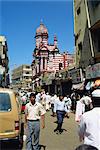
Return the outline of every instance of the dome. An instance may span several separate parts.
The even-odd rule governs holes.
[[[36,35],[43,33],[47,33],[48,35],[48,30],[47,29],[42,22],[41,24],[40,22],[40,26],[39,26],[36,31]]]

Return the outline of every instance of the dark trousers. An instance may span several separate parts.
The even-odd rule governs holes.
[[[54,104],[51,104],[52,116],[54,113]]]
[[[65,115],[65,111],[63,111],[57,110],[56,114],[57,112],[57,122],[58,126],[57,124],[57,131],[58,129],[60,133],[62,129],[61,130],[63,121]]]

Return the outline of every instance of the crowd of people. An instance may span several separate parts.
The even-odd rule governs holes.
[[[28,130],[28,132],[26,142],[26,149],[29,150],[39,150],[39,143],[40,125],[40,117],[42,121],[42,128],[46,127],[45,126],[45,113],[51,110],[52,114],[50,115],[53,117],[57,116],[57,126],[55,130],[54,128],[54,132],[57,134],[61,134],[63,131],[62,126],[64,117],[70,118],[69,113],[71,112],[75,113],[75,120],[78,124],[78,133],[80,141],[84,140],[84,144],[76,148],[76,150],[96,150],[96,149],[100,150],[100,89],[95,89],[91,94],[91,95],[87,93],[87,92],[82,95],[78,95],[78,97],[76,100],[75,93],[73,93],[70,95],[62,96],[64,95],[59,95],[57,96],[56,94],[52,95],[43,91],[40,93],[30,93],[30,95],[25,95],[25,93],[21,96],[21,100],[24,102],[25,106],[24,110],[25,114],[25,118]],[[33,141],[34,138],[34,143]]]

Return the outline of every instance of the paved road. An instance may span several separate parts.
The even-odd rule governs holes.
[[[56,117],[52,117],[50,112],[47,112],[46,117],[46,125],[45,129],[41,129],[40,140],[40,145],[46,146],[45,150],[75,150],[76,147],[81,144],[78,139],[77,130],[77,125],[74,120],[74,114],[72,113],[70,113],[70,117],[69,119],[65,118],[64,121],[63,125],[63,129],[67,130],[68,131],[63,131],[63,133],[58,135],[59,134],[54,133],[53,129],[54,130],[56,128],[57,124],[55,123],[56,119]],[[24,145],[23,150],[25,150],[25,142]],[[41,147],[41,150],[45,149],[42,147]]]

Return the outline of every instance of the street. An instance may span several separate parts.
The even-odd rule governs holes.
[[[75,150],[76,147],[81,144],[79,141],[77,133],[77,125],[74,120],[74,114],[72,113],[70,113],[70,117],[69,119],[67,118],[64,119],[63,127],[62,127],[64,130],[62,134],[57,134],[54,132],[54,128],[55,129],[57,124],[56,123],[56,117],[52,117],[51,115],[51,111],[46,113],[45,124],[45,129],[41,129],[40,138],[40,140],[41,150],[44,150],[44,146],[45,148],[45,150],[71,150]],[[25,142],[24,145],[23,150],[25,150]]]
[[[0,0],[1,12],[0,16],[2,20],[1,20],[0,25],[2,26],[0,36],[0,150],[65,150],[88,149],[95,149],[95,147],[100,150],[100,0],[24,0]]]

